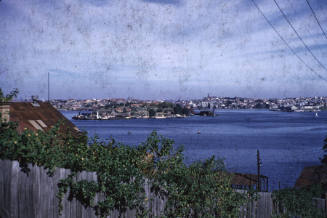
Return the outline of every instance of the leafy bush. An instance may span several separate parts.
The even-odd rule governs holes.
[[[317,185],[312,187],[308,189],[301,188],[303,189],[289,188],[285,189],[276,191],[274,191],[272,195],[275,207],[278,208],[278,213],[275,214],[275,217],[282,218],[303,217],[301,218],[322,218],[324,217],[322,213],[313,203],[313,197],[321,197],[323,191],[321,186]]]
[[[0,123],[0,159],[18,160],[23,172],[29,173],[28,163],[44,167],[51,177],[56,167],[71,169],[71,175],[58,183],[59,190],[57,197],[62,200],[65,193],[69,192],[69,199],[75,198],[86,207],[92,207],[98,215],[104,216],[109,215],[110,211],[117,210],[122,214],[128,209],[136,209],[138,216],[143,216],[151,215],[146,206],[147,201],[144,189],[145,177],[150,181],[152,192],[167,200],[166,206],[162,216],[171,217],[185,217],[189,216],[198,217],[236,217],[239,211],[239,207],[249,199],[231,189],[230,178],[224,171],[223,162],[214,158],[192,164],[188,166],[183,163],[184,158],[181,148],[174,149],[172,140],[159,136],[153,131],[146,141],[138,146],[133,147],[117,143],[113,140],[106,142],[101,141],[97,138],[88,139],[85,135],[73,137],[58,124],[48,132],[24,130],[21,134],[16,131],[17,125],[11,122],[7,123]],[[76,181],[76,175],[82,171],[91,171],[97,173],[97,181]],[[97,193],[104,196],[103,201],[93,202]],[[61,203],[58,209],[62,209]]]
[[[0,89],[0,103],[3,103],[11,101],[13,98],[17,97],[18,93],[19,93],[18,89],[15,89],[9,93],[10,94],[4,95],[4,94],[1,88]]]

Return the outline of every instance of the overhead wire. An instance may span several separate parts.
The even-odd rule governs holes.
[[[303,64],[313,73],[318,77],[323,80],[327,81],[326,79],[317,72],[304,61],[294,50],[285,39],[278,31],[270,21],[260,8],[255,1],[256,0],[251,0],[254,5],[262,16],[263,16],[266,21],[271,27],[274,31],[285,44],[288,47],[295,57],[297,57],[299,61]]]
[[[308,0],[305,0],[307,3],[314,17],[322,32],[326,39],[327,39],[327,35],[323,28],[322,27],[321,23],[320,23],[318,18],[316,14],[313,9]]]
[[[276,0],[273,0],[281,13],[282,14],[284,18],[295,33],[304,46],[308,51],[321,67],[325,69],[327,72],[327,69],[313,53],[306,43],[304,41],[292,24],[288,18],[279,5]]]

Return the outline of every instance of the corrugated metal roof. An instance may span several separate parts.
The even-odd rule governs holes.
[[[232,179],[231,183],[234,185],[241,185],[248,186],[255,185],[257,183],[258,179],[257,175],[251,174],[246,174],[234,173]]]
[[[242,189],[247,189],[256,187],[258,182],[258,175],[252,174],[233,173],[231,182],[232,186],[235,186]],[[260,175],[260,182],[261,190],[266,191],[268,190],[268,177],[263,175]]]
[[[63,131],[68,129],[74,133],[76,133],[76,126],[70,121],[66,118],[49,103],[45,102],[38,101],[39,106],[35,107],[29,102],[11,102],[7,104],[10,106],[10,121],[17,122],[18,124],[18,131],[21,132],[26,128],[35,131],[41,129],[46,131],[48,130],[60,121],[64,122],[63,123]]]
[[[295,187],[301,188],[309,186],[316,184],[320,184],[325,185],[327,186],[327,166],[321,165],[317,165],[319,166],[311,166],[303,168],[301,174],[296,181]]]

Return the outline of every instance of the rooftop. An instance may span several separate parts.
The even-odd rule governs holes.
[[[21,132],[26,128],[34,131],[38,130],[42,131],[46,131],[52,128],[56,124],[61,120],[65,129],[70,129],[74,132],[79,132],[78,128],[58,111],[48,102],[35,101],[33,102],[12,102],[6,103],[1,105],[2,111],[3,113],[6,109],[9,114],[9,121],[18,123],[18,131]]]

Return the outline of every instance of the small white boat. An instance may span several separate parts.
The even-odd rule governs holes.
[[[316,118],[319,117],[317,112],[316,111],[315,116]]]

